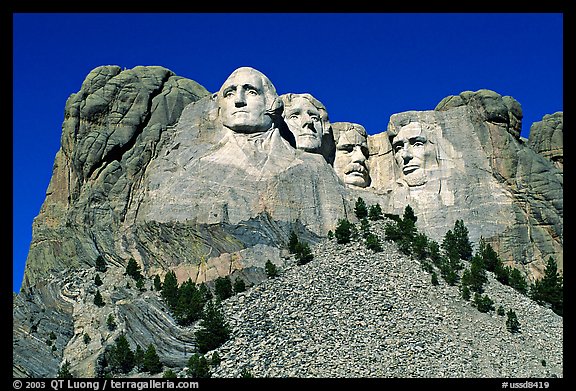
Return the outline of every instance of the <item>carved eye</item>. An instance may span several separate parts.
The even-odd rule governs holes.
[[[289,115],[289,119],[294,120],[298,119],[299,117],[299,115],[297,113],[293,113]]]
[[[227,98],[231,97],[235,95],[235,91],[233,90],[229,90],[225,92],[224,93],[224,97]]]
[[[424,142],[422,141],[415,141],[413,144],[413,146],[421,147],[424,146]]]
[[[315,122],[319,122],[320,120],[321,119],[317,116],[313,115],[309,117],[312,119],[310,120],[313,120]]]
[[[247,90],[247,94],[254,96],[260,95],[258,94],[260,93],[256,90],[251,88]]]
[[[403,144],[398,144],[393,146],[395,152],[399,152],[402,148],[403,150]]]

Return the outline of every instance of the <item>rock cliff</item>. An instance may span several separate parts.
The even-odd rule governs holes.
[[[138,330],[131,342],[145,344],[155,340],[163,361],[173,367],[183,366],[194,345],[192,329],[177,326],[156,294],[136,295],[125,287],[124,269],[130,258],[137,260],[147,278],[174,269],[179,281],[209,282],[218,277],[233,274],[257,285],[265,279],[264,264],[269,259],[281,268],[288,263],[286,244],[291,230],[313,245],[321,243],[342,217],[355,222],[354,203],[360,196],[370,204],[379,203],[385,213],[401,214],[406,205],[411,205],[418,216],[418,229],[438,241],[460,218],[467,224],[473,244],[485,238],[506,263],[522,271],[530,281],[540,277],[549,256],[563,267],[563,205],[562,112],[547,116],[532,126],[529,140],[520,138],[521,106],[515,99],[489,90],[469,91],[443,99],[434,110],[393,114],[386,132],[368,136],[360,123],[329,123],[327,109],[311,95],[306,98],[320,111],[315,115],[295,117],[298,108],[292,107],[289,121],[282,117],[283,104],[269,79],[249,68],[246,77],[260,79],[272,102],[263,117],[271,124],[255,134],[244,125],[235,128],[222,119],[228,98],[236,121],[250,115],[239,108],[248,104],[257,88],[234,82],[232,75],[220,91],[211,93],[194,81],[180,77],[164,67],[152,66],[123,70],[116,66],[102,66],[89,73],[79,92],[71,95],[66,103],[60,151],[55,156],[53,173],[40,214],[36,217],[21,293],[14,297],[14,376],[53,377],[64,358],[74,358],[77,373],[91,377],[97,356],[119,331],[107,332],[101,320],[110,313],[117,315],[123,331]],[[109,275],[103,289],[106,306],[93,312],[87,308],[91,303],[95,260],[101,255],[109,265]],[[328,146],[315,146],[319,154],[299,146],[303,137],[329,140]],[[45,333],[59,334],[53,345],[47,346]],[[87,346],[80,338],[87,332],[93,337]]]

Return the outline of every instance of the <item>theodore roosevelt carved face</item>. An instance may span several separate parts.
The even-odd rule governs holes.
[[[334,123],[333,127],[336,144],[336,151],[335,155],[334,168],[339,177],[347,184],[352,186],[365,187],[370,186],[370,177],[366,161],[368,157],[367,135],[363,126],[351,123]]]
[[[282,104],[278,97],[274,86],[266,76],[255,69],[248,67],[242,67],[235,70],[223,84],[217,95],[221,119],[224,126],[236,132],[243,133],[255,133],[264,132],[270,129],[273,123],[272,114],[279,109],[278,103]]]

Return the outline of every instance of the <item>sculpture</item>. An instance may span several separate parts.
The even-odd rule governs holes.
[[[346,122],[339,122],[332,125],[334,133],[334,140],[336,144],[336,150],[334,164],[334,168],[337,174],[345,184],[363,188],[369,186],[371,181],[367,164],[368,154],[367,133],[363,126],[354,123]]]

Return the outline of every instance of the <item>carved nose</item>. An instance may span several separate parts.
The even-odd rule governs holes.
[[[355,146],[352,153],[352,162],[361,163],[365,162],[366,158],[362,152],[360,147],[359,146]]]

